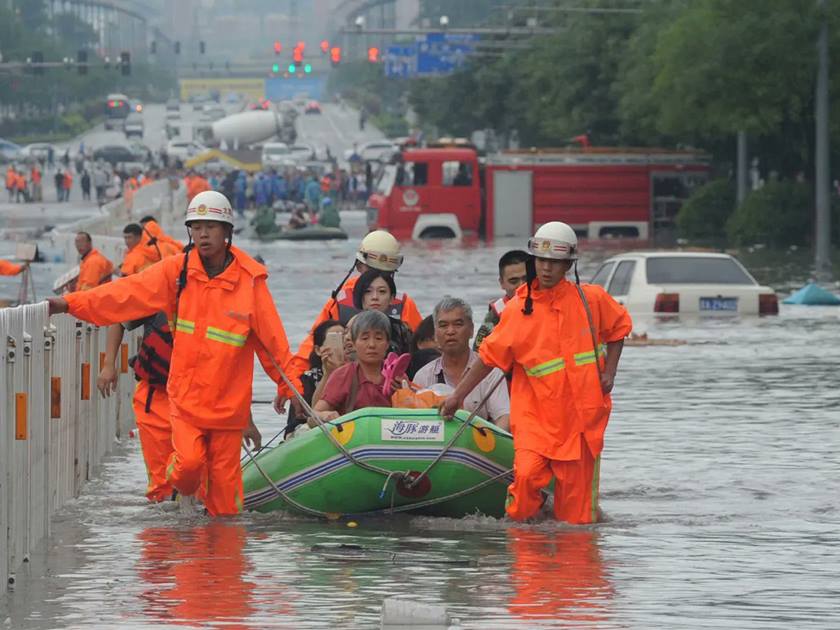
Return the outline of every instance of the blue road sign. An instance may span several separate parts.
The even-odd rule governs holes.
[[[433,76],[451,73],[463,66],[474,49],[474,44],[480,39],[477,35],[463,34],[431,33],[424,36],[418,36],[415,43],[408,45],[394,45],[387,48],[384,60],[386,76],[392,78],[406,78],[418,76]]]
[[[417,75],[437,75],[451,73],[463,66],[474,49],[474,45],[479,36],[468,34],[431,33],[417,39],[417,71]]]
[[[308,98],[321,101],[326,83],[323,77],[316,76],[297,75],[286,78],[281,77],[265,78],[265,92],[266,98],[273,101],[290,100],[301,94],[307,94]]]
[[[417,70],[417,47],[414,45],[395,45],[387,48],[383,61],[385,65],[384,69],[386,77],[395,78],[406,78],[416,76]]]

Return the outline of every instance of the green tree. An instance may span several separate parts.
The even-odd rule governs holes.
[[[775,247],[785,247],[791,245],[804,245],[811,241],[813,230],[813,195],[810,187],[803,183],[787,181],[771,181],[760,189],[749,194],[742,204],[738,207],[727,223],[727,233],[731,242],[740,245],[763,244]]]
[[[734,183],[726,179],[719,179],[710,182],[697,189],[688,200],[680,209],[677,218],[677,226],[680,237],[693,240],[718,240],[725,239],[727,221],[732,214],[736,204],[736,196]]]

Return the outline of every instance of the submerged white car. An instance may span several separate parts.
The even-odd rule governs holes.
[[[591,283],[602,286],[632,313],[715,315],[778,315],[778,298],[771,287],[759,285],[739,261],[727,254],[688,252],[630,252],[607,259],[592,277]]]

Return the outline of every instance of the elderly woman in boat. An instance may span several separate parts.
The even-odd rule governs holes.
[[[389,349],[392,327],[387,315],[378,310],[366,310],[354,316],[349,327],[356,359],[336,369],[330,376],[319,399],[313,407],[323,420],[331,420],[357,409],[368,407],[391,407],[390,398],[383,393],[383,364]]]

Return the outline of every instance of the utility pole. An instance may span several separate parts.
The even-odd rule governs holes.
[[[817,282],[828,282],[833,278],[830,257],[831,237],[829,147],[829,82],[828,75],[829,59],[828,26],[825,0],[817,0],[820,16],[820,28],[817,45],[818,57],[818,66],[816,82],[815,107],[815,128],[816,140],[815,163],[816,167],[815,180],[816,218],[815,241],[815,270]]]
[[[748,189],[748,180],[747,167],[748,155],[747,136],[745,131],[742,130],[737,132],[737,151],[736,180],[737,184],[736,193],[737,204],[740,205],[746,197]]]

